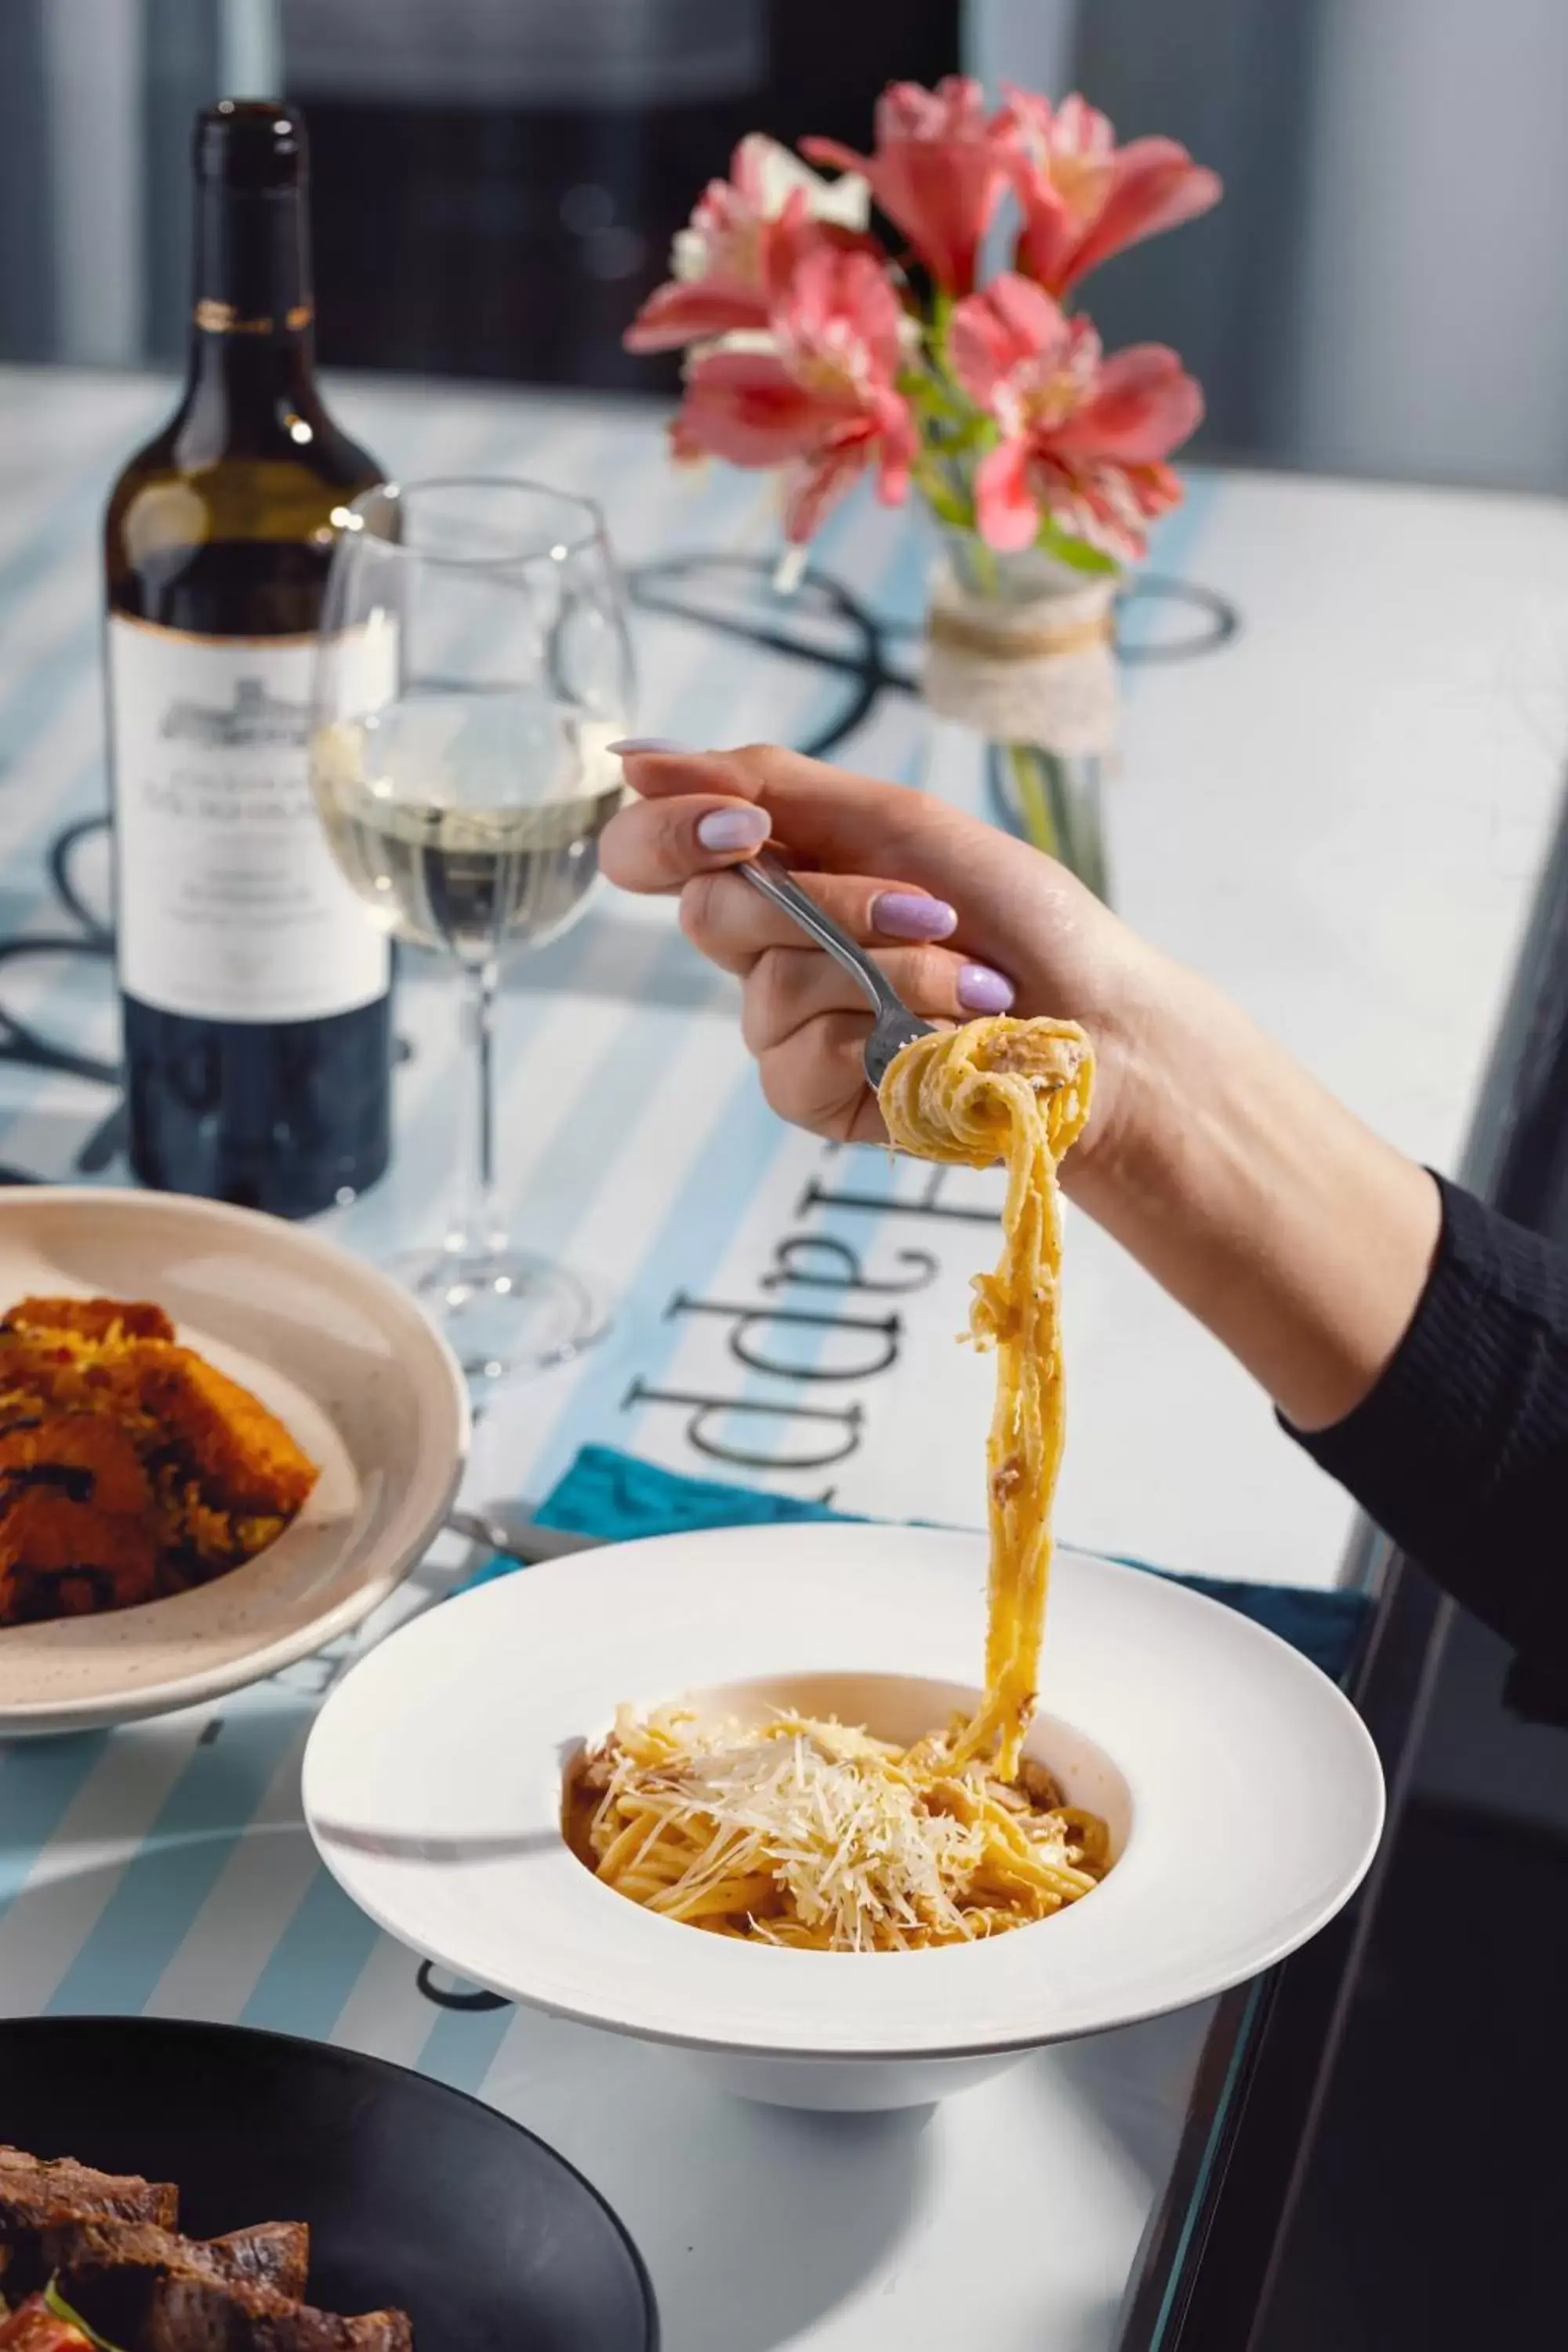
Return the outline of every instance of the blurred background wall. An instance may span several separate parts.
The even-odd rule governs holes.
[[[305,104],[314,134],[316,235],[323,357],[340,365],[604,387],[668,388],[674,368],[626,358],[618,330],[664,266],[669,236],[745,128],[825,131],[863,144],[876,89],[894,74],[929,80],[957,66],[1059,92],[1081,85],[1126,136],[1169,131],[1226,175],[1228,201],[1209,219],[1112,263],[1095,282],[1094,310],[1109,343],[1156,336],[1179,346],[1209,393],[1206,455],[1342,471],[1551,489],[1568,488],[1568,213],[1555,156],[1562,91],[1568,87],[1568,6],[1552,0],[7,0],[0,12],[0,357],[117,365],[172,362],[184,338],[188,116],[211,96],[284,90]]]
[[[1080,10],[1074,72],[1123,131],[1168,130],[1226,176],[1228,200],[1205,224],[1115,263],[1096,284],[1096,310],[1110,340],[1136,332],[1177,341],[1207,385],[1218,447],[1316,468],[1542,488],[1568,488],[1568,211],[1559,163],[1563,92],[1568,89],[1568,7],[1557,0],[1089,0]]]

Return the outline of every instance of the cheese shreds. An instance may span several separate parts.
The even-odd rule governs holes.
[[[782,1713],[757,1727],[700,1721],[690,1711],[668,1707],[641,1719],[623,1710],[615,1734],[580,1769],[571,1798],[574,1844],[616,1890],[651,1909],[716,1932],[841,1951],[891,1950],[974,1939],[1054,1910],[1091,1889],[1106,1865],[1103,1831],[1094,1818],[1067,1807],[1043,1773],[1030,1786],[1000,1784],[980,1763],[953,1761],[950,1734],[933,1735],[906,1751],[841,1724]]]

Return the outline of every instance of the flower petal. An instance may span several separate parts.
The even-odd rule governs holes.
[[[1036,455],[1034,469],[1036,485],[1051,516],[1060,528],[1123,562],[1140,559],[1147,552],[1146,523],[1179,503],[1183,494],[1180,479],[1170,467],[1159,463],[1127,466],[1112,461],[1064,462],[1055,456]]]
[[[889,82],[878,101],[875,119],[876,138],[879,148],[898,140],[984,139],[987,134],[983,86],[977,79],[960,75],[944,76],[933,90],[913,81]]]
[[[1217,173],[1193,162],[1187,151],[1173,139],[1147,138],[1132,142],[1116,153],[1110,184],[1103,205],[1071,261],[1066,283],[1074,282],[1110,255],[1149,236],[1169,230],[1211,208],[1219,200],[1224,186]]]
[[[963,295],[973,286],[978,248],[1003,190],[1004,173],[999,157],[990,149],[970,142],[905,142],[880,152],[868,175],[876,201],[908,238],[943,290]]]
[[[1115,133],[1109,118],[1078,92],[1069,93],[1056,110],[1053,143],[1062,152],[1079,156],[1110,157],[1115,151]]]
[[[1021,366],[1037,362],[1052,367],[1063,354],[1069,338],[1069,324],[1057,302],[1030,278],[1010,272],[999,275],[983,290],[956,303],[949,323],[948,348],[954,371],[968,394],[981,407],[993,408],[997,390]]]
[[[813,537],[830,510],[855,484],[869,461],[869,443],[862,436],[850,436],[825,446],[795,463],[787,475],[784,488],[784,527],[786,539],[799,544]]]
[[[864,176],[879,206],[903,234],[944,290],[963,294],[973,285],[977,248],[1002,192],[1012,134],[1005,125],[1005,111],[987,122],[980,84],[965,77],[947,77],[933,92],[913,83],[889,84],[877,109],[875,153],[868,159],[832,140],[815,137],[802,141],[802,151],[814,162],[834,163]]]
[[[621,339],[626,351],[640,353],[662,352],[742,330],[766,326],[768,315],[767,300],[763,291],[718,278],[667,281],[649,296]]]
[[[761,133],[752,133],[741,142],[737,160],[742,149],[748,151],[748,172],[761,196],[761,210],[773,216],[783,213],[791,195],[804,195],[807,213],[812,218],[861,235],[868,226],[869,190],[857,161],[846,148],[830,160],[842,163],[845,176],[830,183],[809,170],[788,148]]]
[[[919,452],[919,436],[910,404],[897,392],[887,388],[877,394],[871,415],[877,439],[879,474],[878,495],[883,504],[900,505],[908,493],[913,466]]]
[[[840,409],[863,405],[865,383],[891,383],[902,362],[902,310],[882,261],[866,250],[822,242],[803,255],[774,306],[772,321],[786,362],[808,372],[821,396]]]
[[[1204,412],[1203,395],[1195,380],[1184,372],[1178,354],[1163,345],[1149,344],[1127,348],[1103,362],[1092,396],[1073,415],[1056,426],[1048,437],[1056,454],[1139,464],[1163,459],[1196,429]]]
[[[1070,275],[1081,237],[1081,226],[1068,202],[1047,176],[1026,158],[1017,157],[1009,173],[1018,202],[1021,217],[1015,258],[1017,269],[1050,290],[1060,291]]]
[[[838,417],[796,381],[778,355],[754,351],[721,351],[704,357],[691,369],[678,421],[679,447],[684,455],[701,451],[743,467],[771,467],[815,447]]]
[[[799,141],[801,152],[811,161],[836,166],[841,170],[865,176],[868,174],[872,160],[836,140],[809,134]]]
[[[1029,443],[1022,436],[1000,444],[983,458],[975,476],[975,512],[981,536],[992,546],[1002,551],[1017,551],[1031,545],[1039,528],[1040,509],[1030,478]]]

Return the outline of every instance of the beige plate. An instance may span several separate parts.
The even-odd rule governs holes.
[[[153,1299],[176,1321],[181,1338],[255,1392],[283,1421],[322,1471],[310,1502],[284,1535],[257,1559],[204,1588],[163,1601],[91,1618],[0,1630],[0,1736],[75,1730],[125,1721],[211,1698],[266,1675],[321,1647],[363,1619],[405,1577],[440,1525],[460,1477],[470,1429],[466,1392],[455,1358],[410,1298],[375,1270],[311,1232],[241,1209],[173,1195],[85,1189],[20,1188],[0,1193],[0,1308],[29,1292]]]

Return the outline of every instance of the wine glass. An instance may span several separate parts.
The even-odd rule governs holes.
[[[619,582],[600,513],[592,502],[522,480],[452,479],[378,486],[339,511],[315,661],[310,733],[310,784],[338,864],[377,922],[396,939],[452,956],[461,977],[477,1103],[466,1181],[441,1246],[399,1261],[397,1269],[446,1332],[469,1376],[487,1381],[574,1355],[601,1327],[596,1301],[576,1274],[511,1244],[497,1209],[493,1037],[498,973],[503,953],[552,940],[583,913],[597,877],[596,839],[622,799],[621,764],[606,747],[628,730],[634,681]]]

